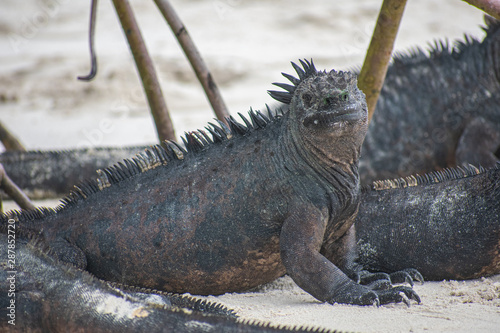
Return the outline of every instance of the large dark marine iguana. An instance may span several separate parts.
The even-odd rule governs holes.
[[[24,332],[49,332],[53,333],[78,332],[84,333],[115,332],[147,332],[151,333],[164,332],[192,333],[197,332],[250,332],[260,333],[283,332],[332,332],[330,330],[298,327],[275,327],[269,323],[240,319],[230,310],[218,303],[214,303],[188,296],[163,293],[158,291],[120,285],[97,279],[87,272],[56,259],[43,239],[20,230],[12,224],[0,226],[0,254],[2,258],[8,258],[11,243],[15,259],[0,262],[0,331],[5,333]]]
[[[361,145],[367,130],[367,113],[364,95],[356,86],[356,76],[348,72],[318,72],[311,62],[301,61],[303,69],[293,63],[299,79],[284,73],[293,85],[276,83],[286,92],[270,92],[273,97],[291,104],[289,111],[281,116],[270,120],[261,113],[250,113],[250,121],[242,116],[245,126],[230,118],[231,130],[216,126],[207,127],[212,139],[203,130],[186,135],[187,151],[172,143],[154,147],[136,158],[101,171],[98,179],[77,186],[56,210],[41,210],[7,214],[3,219],[14,218],[24,228],[42,235],[63,260],[84,267],[99,278],[110,281],[173,292],[189,292],[195,294],[215,294],[245,290],[273,280],[286,273],[302,288],[320,301],[365,305],[402,301],[406,297],[420,301],[412,288],[402,286],[381,290],[373,290],[350,279],[346,274],[352,275],[354,244],[347,234],[354,221],[359,206],[359,180],[357,166]],[[420,274],[413,270],[393,273],[395,278],[421,279]]]
[[[403,177],[418,173],[426,173],[467,163],[491,167],[499,156],[500,108],[500,85],[498,81],[500,68],[497,60],[500,56],[500,22],[487,17],[486,36],[481,42],[467,35],[464,41],[456,41],[453,49],[445,42],[437,43],[428,56],[419,48],[408,54],[402,53],[395,56],[389,68],[377,105],[377,109],[362,148],[359,172],[362,183],[369,184],[375,180]],[[139,147],[79,149],[59,151],[6,152],[0,155],[0,160],[10,177],[32,198],[44,196],[61,197],[67,194],[74,185],[95,175],[95,170],[110,166],[147,148]]]

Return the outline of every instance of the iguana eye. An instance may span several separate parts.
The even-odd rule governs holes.
[[[302,95],[302,99],[304,104],[306,107],[310,107],[311,105],[312,97],[313,96],[307,93],[306,93]]]
[[[324,99],[324,104],[327,105],[332,105],[334,102],[334,98],[330,96],[329,96],[325,98]]]
[[[349,99],[349,92],[347,91],[342,91],[338,96],[339,100],[344,101],[348,101]]]

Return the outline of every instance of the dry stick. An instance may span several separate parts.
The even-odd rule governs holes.
[[[4,125],[0,122],[0,140],[3,144],[6,150],[11,151],[27,151],[24,147],[16,137],[10,133]]]
[[[500,20],[500,1],[498,0],[463,0],[471,5],[476,7],[482,10],[486,13],[490,15],[499,20]]]
[[[128,0],[113,0],[114,5],[122,26],[124,32],[126,36],[138,70],[155,123],[158,135],[160,141],[167,140],[175,140],[175,134],[169,114],[153,64],[146,47]]]
[[[95,32],[96,20],[98,0],[92,0],[91,5],[90,15],[89,32],[89,47],[91,59],[91,69],[89,74],[84,76],[78,76],[77,79],[84,81],[90,81],[94,79],[97,73],[97,62],[94,43],[95,39]]]
[[[218,119],[225,122],[225,118],[229,116],[229,112],[211,75],[199,52],[182,22],[176,13],[173,7],[168,0],[155,0],[156,4],[172,30],[182,48],[198,78]]]
[[[2,164],[0,164],[0,186],[8,196],[14,200],[21,209],[28,210],[32,210],[37,208],[30,200],[22,190],[8,177]]]
[[[369,121],[372,118],[380,91],[381,91],[387,70],[390,61],[395,39],[397,34],[406,3],[406,0],[384,0],[380,11],[374,31],[358,80],[358,87],[365,93],[366,97],[369,115]]]

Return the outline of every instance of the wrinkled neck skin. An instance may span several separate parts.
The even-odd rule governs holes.
[[[331,185],[329,189],[337,194],[341,207],[345,207],[357,200],[359,188],[358,164],[362,144],[367,133],[368,123],[367,117],[362,116],[360,119],[340,121],[318,129],[304,128],[302,120],[296,118],[297,112],[293,109],[295,103],[291,103],[290,118],[287,122],[286,138],[287,144],[290,148],[289,154],[295,155],[303,163],[309,166],[319,177],[321,182]],[[361,109],[366,115],[366,105],[363,99],[353,101],[349,107]]]

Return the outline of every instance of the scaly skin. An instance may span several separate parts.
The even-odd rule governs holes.
[[[359,262],[368,268],[378,271],[394,271],[409,266],[418,269],[427,280],[460,279],[471,279],[500,273],[500,163],[497,166],[487,170],[470,167],[434,173],[421,177],[378,182],[362,191],[361,207],[355,223],[358,248]]]
[[[298,285],[320,301],[362,305],[401,300],[400,289],[394,290],[390,297],[379,298],[379,292],[353,282],[342,270],[348,272],[343,250],[333,256],[335,240],[340,240],[353,224],[359,202],[359,184],[357,168],[361,145],[367,130],[367,113],[364,95],[357,89],[355,76],[345,72],[317,72],[312,64],[301,61],[304,70],[294,64],[300,79],[285,75],[294,85],[277,84],[288,92],[270,92],[274,98],[290,103],[290,111],[273,121],[265,120],[263,115],[253,114],[250,119],[256,124],[244,126],[231,121],[232,132],[212,127],[214,144],[202,143],[209,137],[200,132],[188,134],[186,138],[190,152],[183,155],[173,143],[164,148],[159,146],[127,165],[104,170],[98,180],[79,186],[56,212],[12,214],[26,228],[41,233],[61,257],[82,266],[99,278],[120,283],[175,292],[189,292],[195,294],[216,294],[245,290],[273,280],[287,272]],[[326,236],[329,240],[330,262],[319,252]],[[411,298],[418,298],[410,288],[404,291]]]

